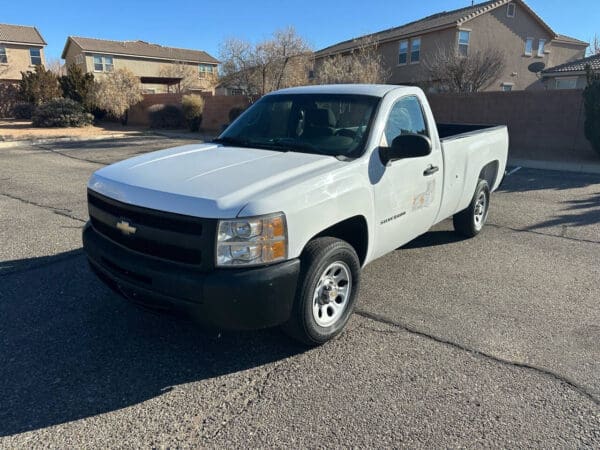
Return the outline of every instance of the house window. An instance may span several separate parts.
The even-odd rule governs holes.
[[[75,64],[83,64],[83,55],[80,53],[79,55],[75,55]]]
[[[199,77],[202,78],[206,78],[211,75],[213,74],[213,66],[208,64],[199,64],[198,68],[199,72]]]
[[[411,63],[415,63],[419,62],[420,58],[421,38],[415,38],[411,40]]]
[[[31,65],[42,65],[41,52],[41,50],[36,48],[30,48],[30,55]]]
[[[502,87],[502,91],[505,92],[511,92],[513,89],[513,85],[511,84],[503,84]]]
[[[545,39],[539,39],[538,49],[538,53],[536,54],[540,57],[543,57],[545,49],[546,41]]]
[[[572,77],[568,78],[556,78],[556,89],[576,89],[577,87],[577,77]]]
[[[459,31],[458,40],[458,46],[459,54],[466,57],[468,55],[468,51],[470,39],[470,31]]]
[[[408,40],[404,40],[399,42],[399,50],[398,63],[399,65],[406,64],[408,61]]]
[[[112,56],[108,56],[94,55],[93,59],[94,61],[94,71],[99,72],[110,72],[114,70],[113,58]]]
[[[5,47],[0,47],[0,63],[5,64],[9,63],[8,62],[7,58],[6,49]]]
[[[516,9],[516,5],[513,3],[509,3],[507,6],[507,17],[512,18],[516,17],[515,16]]]
[[[243,95],[243,90],[238,88],[231,88],[230,93],[230,95],[235,96],[239,95]]]
[[[533,43],[534,39],[532,38],[527,38],[525,44],[525,55],[530,56],[532,55],[533,47]]]

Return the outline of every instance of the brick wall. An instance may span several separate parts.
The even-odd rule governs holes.
[[[232,108],[237,107],[246,108],[249,104],[248,100],[246,96],[214,96],[205,98],[205,104],[202,125],[202,129],[220,131],[223,125],[229,124],[229,112]]]
[[[213,131],[220,131],[224,125],[229,124],[229,111],[235,107],[247,107],[249,103],[246,96],[219,96],[203,95],[205,100],[205,104],[202,125],[202,129]],[[148,112],[148,108],[155,105],[181,105],[182,94],[170,93],[172,94],[145,94],[143,100],[139,103],[131,108],[129,112],[129,123],[133,125],[143,125],[147,126],[150,124]]]
[[[433,94],[428,97],[436,119],[440,122],[457,122],[483,124],[507,124],[510,138],[510,157],[515,158],[543,160],[587,162],[591,161],[598,162],[598,156],[585,138],[583,129],[584,111],[582,90],[552,90],[542,91],[489,92],[472,94]]]
[[[178,93],[165,93],[161,94],[143,94],[143,100],[139,103],[130,108],[128,115],[128,123],[132,125],[141,125],[146,126],[150,125],[148,108],[155,105],[181,105],[182,94]]]

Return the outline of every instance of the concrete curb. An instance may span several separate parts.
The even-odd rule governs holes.
[[[600,163],[563,162],[559,161],[546,161],[538,160],[516,159],[510,158],[507,165],[514,166],[519,166],[525,168],[548,170],[579,173],[596,174],[600,174]]]
[[[217,133],[213,134],[209,133],[187,133],[183,132],[183,133],[164,131],[156,130],[146,131],[147,134],[159,136],[168,138],[173,139],[196,139],[201,140],[205,142],[214,139],[219,134]]]
[[[66,137],[52,138],[44,138],[24,140],[4,141],[0,141],[0,149],[15,147],[26,145],[35,145],[55,143],[66,142],[95,141],[102,140],[117,139],[129,137],[137,137],[145,135],[145,133],[137,133],[133,134],[125,133],[116,133],[107,135],[89,136]]]

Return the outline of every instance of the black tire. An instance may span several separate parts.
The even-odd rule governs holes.
[[[359,259],[353,247],[343,240],[330,237],[320,237],[308,243],[301,257],[301,270],[298,287],[290,319],[282,326],[282,330],[297,341],[310,346],[321,345],[339,335],[343,330],[353,312],[360,284],[360,264]],[[333,266],[332,273],[336,273],[336,263],[343,267],[344,272],[349,272],[351,279],[346,283],[350,285],[349,292],[335,321],[330,326],[323,326],[318,323],[313,309],[316,305],[313,301],[321,278],[327,276],[326,270]],[[328,305],[324,304],[316,308],[324,308],[328,311]],[[337,303],[339,296],[332,300]]]
[[[488,215],[490,200],[490,190],[488,184],[485,180],[479,180],[471,202],[467,208],[453,216],[453,224],[456,232],[466,237],[474,237],[481,232]],[[483,214],[479,209],[482,196],[484,199]]]

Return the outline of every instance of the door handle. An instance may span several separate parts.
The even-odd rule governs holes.
[[[429,176],[434,174],[439,171],[439,167],[437,166],[429,165],[428,167],[423,173],[424,176]]]

